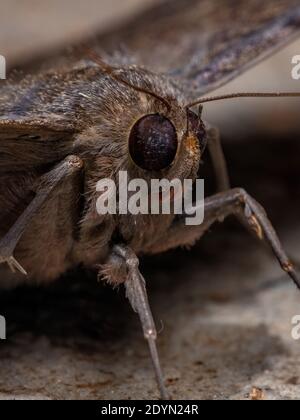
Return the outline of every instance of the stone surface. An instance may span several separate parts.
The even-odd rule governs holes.
[[[167,256],[154,259],[153,266],[148,260],[145,270],[148,280],[150,298],[160,332],[158,343],[169,389],[174,398],[200,399],[248,399],[253,387],[261,388],[266,399],[298,398],[300,374],[300,343],[291,339],[291,318],[299,312],[299,294],[274,263],[272,257],[244,235],[236,232],[223,231],[204,240],[201,246],[188,253],[178,251]],[[8,339],[0,344],[0,398],[95,399],[132,399],[157,398],[157,394],[147,350],[136,318],[131,312],[121,290],[117,293],[97,285],[95,280],[85,277],[75,285],[74,276],[47,290],[23,289],[1,295],[1,311],[6,315],[8,327]],[[284,237],[294,256],[300,239],[300,228]]]

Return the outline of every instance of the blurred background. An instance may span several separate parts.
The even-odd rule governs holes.
[[[271,254],[233,221],[227,221],[224,225],[214,227],[198,245],[190,251],[182,250],[143,260],[142,265],[148,281],[149,293],[160,334],[159,345],[169,388],[175,398],[253,399],[257,388],[262,389],[261,399],[295,399],[299,397],[300,371],[300,343],[291,339],[291,317],[300,313],[300,295],[281,272]],[[20,288],[14,291],[0,293],[0,314],[7,316],[8,340],[0,342],[0,398],[110,399],[156,398],[157,394],[147,350],[136,318],[128,306],[121,289],[118,293],[98,284],[94,274],[76,271],[48,288]],[[300,264],[300,193],[299,168],[300,136],[299,99],[245,99],[208,104],[203,117],[220,128],[233,186],[243,186],[265,206],[292,258]],[[0,20],[0,54],[5,56],[10,69],[75,42],[107,29],[161,0],[66,0],[62,1],[2,0]],[[291,79],[292,57],[300,53],[299,40],[227,85],[217,92],[300,90],[300,82]],[[203,165],[204,174],[211,180],[210,160]],[[213,191],[213,182],[207,182],[208,191]]]
[[[163,2],[163,0],[146,0],[142,2],[138,0],[66,0],[62,1],[14,0],[8,1],[2,0],[1,5],[0,28],[0,52],[7,58],[7,66],[11,69],[24,62],[29,63],[37,57],[48,55],[71,44],[87,39],[95,34],[107,30],[157,3]],[[228,101],[224,103],[207,104],[205,117],[222,128],[222,132],[233,139],[243,133],[255,129],[252,118],[260,119],[260,127],[265,124],[273,134],[280,136],[282,131],[286,133],[286,128],[298,124],[297,110],[300,102],[296,100],[261,100],[251,99],[239,101]],[[297,41],[242,76],[227,85],[217,92],[231,92],[239,90],[258,90],[274,91],[282,89],[299,90],[299,81],[293,80],[291,76],[292,65],[291,61],[293,56],[299,54],[300,48],[300,41]],[[270,117],[273,121],[269,128]]]

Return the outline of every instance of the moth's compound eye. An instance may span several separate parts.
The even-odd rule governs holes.
[[[207,143],[207,136],[206,132],[205,127],[202,121],[198,116],[198,115],[193,112],[189,110],[188,113],[189,124],[189,128],[196,136],[199,142],[199,144],[201,152],[203,152],[206,147]]]
[[[169,119],[158,114],[151,114],[141,118],[140,120],[136,122],[131,131],[129,139],[129,152],[132,159],[136,165],[145,170],[156,171],[164,169],[170,166],[173,162],[176,155],[178,144],[176,129]]]

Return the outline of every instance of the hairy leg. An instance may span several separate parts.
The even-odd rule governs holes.
[[[157,332],[149,304],[147,294],[145,280],[139,270],[139,261],[136,255],[129,247],[121,245],[114,246],[111,254],[106,263],[102,268],[102,274],[106,280],[112,284],[123,282],[126,290],[126,295],[133,309],[139,316],[143,330],[144,336],[148,343],[149,348],[157,382],[160,393],[162,399],[170,399],[165,386],[156,344]]]
[[[174,223],[169,230],[147,248],[144,252],[151,253],[159,253],[178,246],[193,245],[209,228],[213,224],[218,221],[222,221],[230,215],[234,215],[251,229],[260,240],[265,239],[269,244],[271,248],[282,268],[292,279],[300,290],[300,280],[291,262],[287,256],[276,233],[263,208],[244,190],[240,188],[236,188],[225,192],[219,193],[205,200],[205,218],[203,224],[195,226],[189,226],[185,225],[184,217]]]
[[[7,233],[0,241],[0,263],[7,262],[12,271],[18,270],[23,274],[27,274],[23,267],[17,262],[13,255],[16,247],[24,232],[56,186],[65,178],[82,168],[83,164],[80,158],[73,156],[68,156],[65,160],[56,166],[53,170],[42,176],[36,189],[36,194],[34,198],[25,210],[20,216],[15,223]]]

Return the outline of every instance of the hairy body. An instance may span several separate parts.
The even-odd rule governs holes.
[[[80,62],[77,69],[67,69],[58,73],[49,73],[36,77],[28,77],[15,85],[10,82],[0,92],[0,109],[6,120],[13,117],[15,121],[20,120],[19,134],[14,124],[14,140],[9,142],[10,130],[6,125],[7,140],[3,129],[0,150],[0,230],[2,237],[32,199],[37,181],[50,168],[70,155],[75,155],[82,159],[84,170],[64,180],[50,196],[24,233],[15,252],[15,257],[28,273],[27,279],[42,281],[54,280],[68,269],[82,263],[89,267],[104,263],[109,253],[113,237],[117,237],[130,245],[138,255],[146,251],[151,251],[151,245],[157,231],[164,233],[170,226],[175,215],[99,215],[96,210],[96,201],[99,195],[96,191],[96,183],[103,178],[109,178],[117,182],[118,171],[128,171],[129,178],[143,178],[150,182],[151,178],[161,175],[170,180],[176,177],[182,180],[196,177],[200,158],[200,149],[197,142],[193,145],[186,137],[186,113],[184,109],[185,98],[183,94],[171,84],[147,71],[132,70],[129,76],[132,83],[150,87],[153,92],[163,92],[163,96],[173,105],[169,113],[160,102],[119,83],[105,74],[93,62]],[[128,153],[128,138],[133,125],[142,117],[149,114],[161,114],[169,117],[176,129],[180,143],[176,158],[171,169],[162,173],[147,173],[133,164]],[[40,124],[32,136],[32,114]],[[17,151],[13,155],[13,147],[18,147]],[[5,121],[0,118],[0,127]],[[49,119],[52,125],[49,132]],[[60,121],[63,115],[63,126]]]

